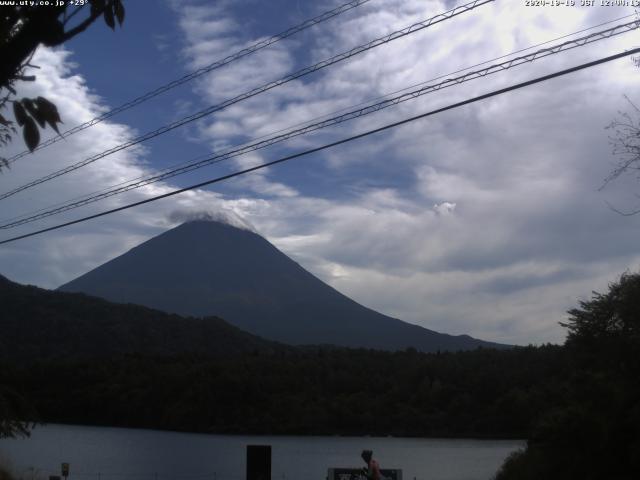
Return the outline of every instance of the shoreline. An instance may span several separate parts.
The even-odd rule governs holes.
[[[227,432],[178,430],[174,430],[150,427],[145,427],[99,424],[72,423],[60,422],[42,422],[35,424],[31,432],[40,428],[51,426],[73,427],[96,428],[144,431],[162,433],[171,433],[197,435],[240,437],[246,436],[255,437],[276,437],[280,438],[297,437],[312,438],[316,437],[321,438],[343,438],[347,439],[356,438],[387,439],[440,440],[497,441],[516,441],[527,442],[526,438],[511,436],[431,436],[366,434],[366,433],[349,434],[301,433],[263,433],[241,432]],[[19,439],[27,439],[28,437],[17,438]],[[11,439],[0,439],[1,440],[13,440]]]

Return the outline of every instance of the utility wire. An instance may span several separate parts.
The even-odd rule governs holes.
[[[437,76],[425,81],[402,88],[368,100],[320,115],[301,123],[276,130],[252,139],[255,141],[289,130],[295,126],[306,125],[322,119],[331,117],[354,108],[366,105],[376,101],[386,99],[396,94],[408,91],[416,87],[472,69],[505,58],[536,48],[606,25],[638,15],[634,13],[613,19],[567,34],[514,51],[449,73]],[[63,202],[60,202],[50,206],[2,220],[4,222],[20,219],[33,214],[42,212],[50,208],[65,205],[76,200],[82,199],[102,193],[123,185],[144,179],[148,175],[143,175],[132,179],[126,180],[94,192],[78,196]],[[209,157],[210,154],[203,154],[189,160],[163,168],[156,173],[159,173],[167,171],[196,162],[202,159]],[[249,144],[247,141],[241,145]]]
[[[396,91],[388,93],[371,101],[385,98],[398,93],[404,92],[413,88],[424,85],[433,81],[448,77],[480,66],[530,50],[582,33],[613,23],[632,17],[637,17],[636,13],[630,14],[610,20],[567,34],[514,51],[464,68],[459,69],[453,72],[435,77],[417,84],[408,86]],[[346,108],[332,113],[338,113],[352,107],[347,107]],[[368,102],[361,102],[363,103],[353,106],[358,106],[363,105]]]
[[[32,222],[138,188],[238,156],[279,143],[286,140],[370,114],[442,89],[496,73],[552,55],[628,32],[640,27],[640,21],[634,21],[614,27],[543,49],[497,64],[437,83],[424,86],[420,88],[319,122],[308,124],[302,127],[257,142],[245,144],[239,147],[165,171],[149,177],[134,180],[125,185],[103,191],[58,205],[41,210],[30,216],[22,216],[17,219],[11,219],[0,225],[0,229],[12,228]]]
[[[305,21],[282,32],[257,42],[226,57],[194,71],[135,98],[103,114],[63,132],[60,136],[54,136],[39,145],[34,151],[43,149],[69,136],[86,129],[118,114],[199,77],[267,47],[279,41],[292,36],[304,30],[321,23],[370,1],[371,0],[353,0]],[[6,160],[10,164],[33,152],[26,150]]]
[[[149,203],[195,189],[224,181],[242,175],[324,150],[378,133],[431,116],[522,88],[615,60],[635,54],[640,52],[640,47],[630,50],[549,74],[516,84],[421,114],[333,142],[239,171],[218,177],[167,193],[112,209],[64,223],[0,241],[1,245],[90,220]]]
[[[413,88],[444,78],[505,58],[566,38],[606,25],[637,16],[635,13],[613,19],[567,34],[517,50],[511,52],[449,73],[437,76],[425,81],[415,84],[369,99],[365,101],[323,114],[296,125],[304,125],[345,112],[351,109],[369,104],[376,101],[386,99],[393,95],[411,90]],[[3,219],[2,222],[10,222],[14,220],[21,219],[42,212],[52,208],[66,205],[77,200],[88,198],[111,190],[126,184],[147,178],[149,176],[145,174],[135,178],[126,180],[90,193],[77,196],[65,201],[12,217]],[[209,157],[211,154],[203,154],[187,161],[169,166],[157,171],[157,174],[187,165]],[[276,130],[252,139],[255,141],[289,130],[295,126],[290,124],[290,126]],[[245,146],[248,142],[241,144]]]
[[[485,4],[493,2],[495,0],[475,0],[464,5],[456,7],[448,11],[371,41],[291,74],[261,86],[218,104],[212,106],[188,116],[105,151],[9,191],[0,195],[0,200],[7,198],[15,194],[71,172],[112,154],[166,133],[172,130],[221,110],[227,107],[327,67],[392,41],[422,30],[428,27],[467,12]]]
[[[149,184],[155,182],[151,179],[163,173],[189,165],[194,164],[209,158],[210,154],[205,154],[179,164],[167,167],[159,171],[153,176],[143,175],[102,189],[94,192],[78,196],[63,202],[9,218],[3,219],[0,228],[8,228],[19,225],[8,224],[16,220],[31,219],[37,220],[45,216],[34,218],[38,214],[43,212],[55,214],[72,208],[57,209],[59,207],[66,207],[74,202],[74,208],[79,201],[98,197],[96,201],[109,196],[111,192],[121,193],[126,192],[130,188],[116,188],[129,184],[136,185],[138,181],[149,180]],[[637,14],[630,14],[595,25],[567,34],[488,60],[418,83],[357,104],[315,117],[298,125],[306,125],[358,107],[367,105],[379,100],[384,100],[396,94],[405,92],[413,88],[425,85],[436,80],[444,78],[505,58],[566,38],[606,25],[635,16]],[[256,138],[252,141],[261,140],[273,135],[289,130],[295,126],[290,126],[269,133]],[[246,142],[238,146],[246,146],[250,142]],[[103,193],[108,194],[102,197]]]

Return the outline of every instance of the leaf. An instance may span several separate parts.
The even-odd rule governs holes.
[[[45,128],[45,123],[43,115],[40,111],[38,107],[33,101],[32,99],[27,98],[23,98],[21,102],[29,114],[37,121],[41,128]]]
[[[38,110],[42,115],[44,121],[48,124],[60,135],[59,129],[58,131],[57,123],[63,123],[61,119],[58,111],[56,105],[49,101],[45,98],[40,96],[36,98],[36,102],[38,106]]]
[[[28,117],[27,118],[24,125],[23,131],[23,135],[26,145],[32,153],[38,145],[40,140],[40,134],[35,122],[32,118]]]
[[[105,6],[105,0],[88,0],[90,1],[91,9],[91,15],[98,15],[104,10]]]
[[[25,124],[26,120],[29,118],[21,103],[18,101],[14,101],[13,105],[14,111],[14,115],[19,126],[20,125],[21,126]]]
[[[6,120],[4,116],[0,114],[0,124],[1,124],[6,127],[8,127],[13,122]]]
[[[106,24],[113,30],[115,30],[115,22],[113,10],[109,7],[112,7],[110,6],[104,10],[104,19]]]
[[[47,99],[40,96],[36,98],[36,103],[38,104],[39,108],[47,112],[50,116],[51,120],[55,123],[63,123],[59,115],[56,105]]]
[[[120,26],[123,24],[125,16],[125,10],[124,5],[123,5],[121,0],[114,0],[114,12]]]

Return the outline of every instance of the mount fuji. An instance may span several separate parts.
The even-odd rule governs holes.
[[[399,350],[411,347],[426,352],[467,350],[479,347],[504,348],[508,346],[475,339],[467,335],[454,336],[440,333],[384,315],[357,303],[320,280],[284,254],[264,238],[249,230],[214,220],[193,220],[185,223],[153,238],[64,285],[58,290],[84,293],[119,303],[131,303],[185,316],[217,316],[246,331],[264,338],[294,345],[321,344],[389,350]]]

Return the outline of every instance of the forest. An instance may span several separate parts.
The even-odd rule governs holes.
[[[603,294],[598,293],[569,312],[567,341],[563,346],[551,345],[520,347],[506,350],[480,349],[464,352],[421,353],[413,349],[395,352],[337,348],[326,346],[258,349],[222,356],[191,353],[168,355],[128,354],[89,358],[77,357],[28,361],[0,360],[0,383],[5,390],[4,399],[15,398],[22,409],[13,413],[35,421],[151,428],[197,432],[273,434],[371,435],[438,437],[527,438],[527,448],[511,456],[498,474],[497,480],[540,478],[623,479],[640,477],[640,274],[625,274]]]
[[[546,405],[562,401],[563,381],[566,377],[564,353],[560,347],[516,348],[509,351],[482,350],[456,353],[422,354],[415,351],[391,352],[321,348],[266,354],[259,353],[215,359],[198,356],[159,357],[132,355],[106,360],[51,361],[24,365],[5,363],[0,366],[0,383],[11,386],[32,400],[41,420],[52,422],[126,426],[202,432],[292,434],[498,437],[523,438]]]

